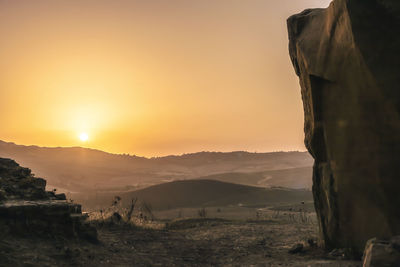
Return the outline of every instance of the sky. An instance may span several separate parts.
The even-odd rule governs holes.
[[[0,140],[27,145],[54,146],[79,146],[95,148],[115,153],[126,153],[144,156],[157,156],[205,151],[234,151],[241,150],[262,152],[275,151],[304,150],[303,113],[299,84],[289,59],[286,20],[290,15],[311,7],[326,7],[330,0],[98,0],[0,0]],[[83,141],[78,137],[87,134],[87,140]]]

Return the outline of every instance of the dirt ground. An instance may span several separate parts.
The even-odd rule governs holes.
[[[343,266],[361,266],[360,261],[348,261],[337,258],[332,258],[326,253],[318,248],[310,246],[305,241],[316,238],[316,224],[278,218],[241,221],[237,220],[196,218],[198,219],[182,219],[170,222],[167,226],[160,229],[153,229],[115,224],[98,226],[99,244],[92,244],[85,241],[73,240],[67,240],[60,237],[19,237],[4,235],[0,237],[0,266]],[[297,243],[305,244],[303,251],[293,254],[289,253],[290,248]]]

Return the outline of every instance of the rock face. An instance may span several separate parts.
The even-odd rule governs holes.
[[[35,178],[32,174],[30,169],[21,167],[14,161],[10,159],[6,159],[0,158],[0,200],[10,200],[17,199],[34,200],[57,199],[61,197],[61,201],[66,199],[61,196],[56,197],[55,192],[45,192],[46,182],[43,178]]]
[[[97,241],[97,234],[95,229],[83,223],[85,216],[82,214],[80,205],[67,202],[64,194],[57,194],[45,191],[46,181],[41,178],[35,178],[32,174],[30,169],[21,167],[14,160],[0,158],[0,228],[2,232],[9,232],[15,234],[19,234],[60,235],[68,237],[81,236],[93,241]]]
[[[361,254],[367,240],[374,237],[387,239],[400,233],[400,178],[400,0],[334,0],[327,9],[318,9],[306,10],[288,19],[289,47],[292,62],[300,81],[305,117],[305,145],[315,160],[313,175],[313,191],[322,240],[326,248],[351,248]]]

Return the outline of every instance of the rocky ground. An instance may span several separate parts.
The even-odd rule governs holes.
[[[158,229],[152,229],[130,225],[104,224],[97,225],[99,240],[98,244],[80,240],[73,240],[55,236],[27,237],[19,237],[6,235],[0,236],[0,266],[361,266],[360,262],[341,259],[341,253],[336,253],[334,257],[315,247],[309,245],[307,240],[314,239],[316,226],[311,224],[278,220],[235,221],[220,219],[183,219],[168,223],[166,227]],[[289,253],[290,249],[298,243],[304,243],[304,248],[297,253]]]
[[[315,213],[306,211],[307,202],[299,204],[302,208],[298,210],[293,206],[284,206],[277,210],[266,208],[249,208],[242,205],[225,207],[180,209],[153,213],[152,208],[144,203],[134,211],[136,201],[132,203],[129,210],[120,206],[121,198],[117,196],[111,207],[89,214],[89,222],[85,221],[87,214],[82,214],[80,205],[67,201],[64,194],[45,191],[46,180],[33,177],[30,170],[22,167],[12,160],[0,158],[0,266],[193,266],[356,266],[360,263],[341,260],[342,252],[336,253],[336,258],[328,259],[326,254],[315,246],[312,240],[316,240],[316,230]],[[159,221],[152,220],[155,216]]]

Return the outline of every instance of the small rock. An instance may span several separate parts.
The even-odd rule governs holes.
[[[390,242],[373,238],[368,241],[366,245],[363,257],[363,267],[396,267],[400,266],[400,252],[395,249],[393,245],[397,246],[398,238],[393,238]]]
[[[311,247],[316,247],[317,245],[314,239],[310,238],[307,240],[308,245]]]
[[[390,243],[391,243],[392,247],[398,251],[400,251],[400,236],[395,236],[391,238]]]
[[[330,257],[335,258],[345,258],[345,256],[346,254],[344,249],[333,249],[329,254]]]
[[[299,243],[297,244],[296,244],[288,251],[290,254],[294,254],[302,252],[304,248],[303,244]]]
[[[61,194],[55,194],[55,198],[59,200],[66,200],[66,195],[63,193],[59,193]]]

